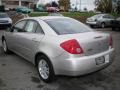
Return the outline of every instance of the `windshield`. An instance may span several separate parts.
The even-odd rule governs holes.
[[[53,19],[45,20],[45,21],[58,35],[69,34],[73,34],[87,32],[93,31],[85,25],[80,22],[76,20],[72,19],[68,18],[70,19],[66,18],[60,18],[58,19]]]
[[[5,13],[0,13],[0,18],[7,18],[9,16]]]

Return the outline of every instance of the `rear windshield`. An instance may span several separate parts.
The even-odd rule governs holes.
[[[54,19],[44,20],[58,35],[69,34],[73,34],[87,32],[93,31],[85,25],[78,21],[70,18],[69,19],[67,18],[60,18],[58,19]]]
[[[5,13],[0,13],[0,18],[5,18],[9,16]]]
[[[118,18],[116,19],[120,21],[120,17]]]
[[[101,17],[103,15],[99,14],[97,15],[92,16],[92,18],[96,18],[94,19]]]

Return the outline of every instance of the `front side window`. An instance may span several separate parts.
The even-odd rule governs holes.
[[[25,19],[24,21],[21,21],[17,23],[14,27],[21,29],[23,29],[26,23]]]
[[[69,34],[75,34],[79,33],[88,32],[92,31],[90,28],[78,21],[70,18],[60,18],[56,19],[52,19],[44,20],[58,35]]]
[[[24,31],[24,27],[26,23],[26,20],[24,20],[17,23],[17,24],[13,26],[13,27],[14,30],[12,31],[17,32],[23,32]]]

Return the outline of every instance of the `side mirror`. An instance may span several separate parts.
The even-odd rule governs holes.
[[[8,27],[6,30],[6,31],[11,32],[13,32],[13,28],[15,27],[10,26],[12,27]]]

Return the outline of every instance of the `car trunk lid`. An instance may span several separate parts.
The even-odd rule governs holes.
[[[88,56],[100,53],[105,51],[109,49],[109,34],[105,34],[96,32],[86,32],[88,33],[83,33],[72,35],[67,35],[67,40],[68,38],[71,39],[76,39],[82,48],[85,56]]]

